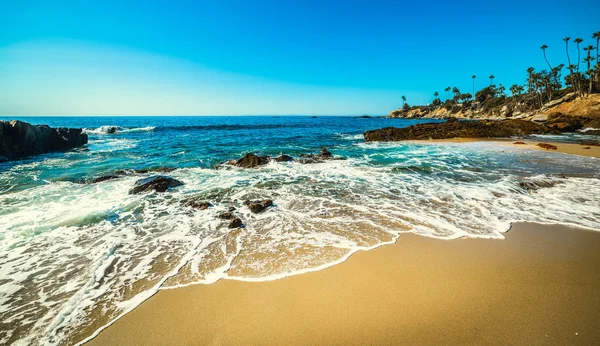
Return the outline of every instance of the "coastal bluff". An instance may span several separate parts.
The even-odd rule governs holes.
[[[17,120],[10,121],[0,121],[0,162],[8,161],[30,156],[59,151],[63,151],[82,146],[88,143],[88,136],[78,128],[52,128],[46,125],[34,125]]]

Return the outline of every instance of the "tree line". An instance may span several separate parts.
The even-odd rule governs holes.
[[[592,38],[595,42],[595,46],[591,45],[583,46],[583,60],[581,52],[583,39],[579,37],[573,40],[577,48],[577,60],[572,62],[569,50],[570,37],[564,37],[568,73],[563,79],[561,74],[566,64],[551,65],[547,58],[546,51],[550,47],[544,44],[540,48],[548,68],[537,71],[532,67],[527,68],[527,75],[524,85],[514,84],[508,88],[513,98],[523,95],[535,100],[535,104],[540,107],[553,99],[559,91],[563,90],[563,80],[567,91],[575,92],[580,96],[588,95],[598,91],[594,87],[594,83],[600,83],[600,64],[599,55],[600,31],[593,33]],[[456,86],[444,88],[446,101],[441,101],[439,92],[434,92],[432,106],[466,103],[474,101],[482,102],[490,98],[506,98],[506,88],[500,83],[497,87],[493,82],[495,75],[489,75],[490,85],[476,92],[475,85],[476,75],[472,75],[472,93],[462,93]],[[410,109],[405,96],[402,96],[402,108],[406,111]],[[581,68],[582,59],[585,67]],[[592,64],[595,59],[596,65]]]

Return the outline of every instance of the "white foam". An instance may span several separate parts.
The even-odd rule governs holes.
[[[150,126],[138,128],[124,128],[119,126],[105,125],[95,129],[83,128],[83,132],[90,134],[108,134],[119,133],[140,132],[145,132],[154,130],[157,127],[153,126]]]
[[[0,317],[8,323],[32,321],[33,325],[21,343],[59,344],[72,333],[90,326],[90,310],[103,303],[108,325],[160,290],[195,284],[209,284],[221,279],[252,281],[272,280],[323,269],[344,261],[354,253],[394,242],[405,232],[443,239],[466,237],[501,238],[513,222],[561,223],[600,230],[600,184],[597,176],[561,178],[546,174],[517,175],[495,167],[501,149],[478,144],[459,145],[365,144],[355,144],[359,158],[315,164],[273,163],[258,169],[179,169],[169,174],[187,184],[166,194],[129,195],[128,191],[139,175],[90,185],[55,182],[11,194],[0,194],[0,206],[10,206],[0,220],[0,255],[0,277],[12,280],[0,284]],[[217,215],[232,205],[246,226],[242,231],[232,231]],[[272,198],[277,205],[260,214],[253,214],[242,204],[243,199]],[[30,303],[32,309],[15,313],[18,304],[10,301],[25,287],[37,294]],[[180,203],[183,199],[198,195],[216,206],[204,211],[194,210]],[[599,161],[580,158],[575,163],[586,170],[597,172]],[[514,155],[534,155],[536,159],[552,160],[544,152],[524,152],[514,149]],[[530,182],[547,187],[529,191],[520,186],[519,182]],[[569,157],[548,164],[569,164]],[[42,306],[49,310],[43,315],[35,314]],[[478,162],[474,155],[479,155],[487,161]],[[17,166],[9,174],[20,174]],[[91,331],[88,340],[100,331]],[[0,334],[0,340],[8,340],[8,336]]]

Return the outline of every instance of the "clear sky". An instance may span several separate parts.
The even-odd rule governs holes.
[[[117,1],[71,0],[53,1],[0,1],[0,115],[106,115],[113,114],[146,115],[264,115],[280,114],[329,115],[386,114],[401,105],[401,96],[405,94],[410,104],[427,103],[435,90],[443,96],[445,86],[457,86],[464,92],[471,92],[471,75],[476,74],[478,88],[490,83],[486,76],[494,74],[496,84],[524,83],[527,67],[545,68],[540,45],[548,44],[548,58],[553,65],[566,62],[563,36],[582,37],[585,45],[592,43],[591,34],[600,29],[600,0],[541,1],[342,1],[338,0],[270,1],[162,1],[140,0]],[[571,58],[577,54],[573,44]]]

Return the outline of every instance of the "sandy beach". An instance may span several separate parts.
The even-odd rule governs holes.
[[[584,145],[572,143],[568,143],[548,141],[538,140],[539,141],[520,139],[489,139],[467,138],[455,138],[453,139],[444,139],[424,140],[406,141],[413,143],[459,143],[482,142],[487,142],[500,144],[520,149],[537,150],[554,152],[591,157],[600,158],[600,146],[596,145]],[[546,143],[556,146],[556,150],[549,150],[538,146],[539,143]],[[514,144],[518,142],[525,143],[523,144]]]
[[[555,225],[515,224],[503,240],[470,239],[440,240],[409,234],[403,235],[397,243],[353,255],[345,262],[322,271],[290,277],[276,281],[257,283],[222,280],[212,285],[199,285],[161,291],[130,313],[99,334],[89,345],[125,344],[129,345],[256,344],[458,344],[466,345],[532,344],[557,345],[572,344],[591,345],[600,343],[600,266],[600,232]]]

